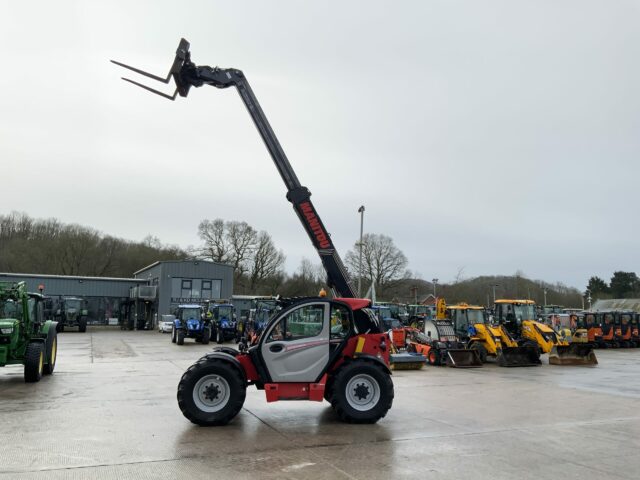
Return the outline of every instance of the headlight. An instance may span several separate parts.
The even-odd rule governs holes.
[[[3,334],[7,335],[12,333],[13,331],[13,327],[10,327],[6,328],[1,328],[0,331]]]

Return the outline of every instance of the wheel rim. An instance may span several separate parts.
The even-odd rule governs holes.
[[[39,367],[38,372],[41,374],[43,370],[44,362],[44,352],[41,351],[39,361]]]
[[[230,388],[226,379],[218,375],[211,374],[203,377],[197,382],[193,390],[193,400],[197,407],[202,411],[211,413],[221,411],[227,404],[230,397]]]
[[[380,387],[377,381],[369,375],[364,374],[360,374],[351,378],[347,384],[346,389],[346,398],[349,406],[358,411],[366,411],[370,410],[376,406],[380,399]]]

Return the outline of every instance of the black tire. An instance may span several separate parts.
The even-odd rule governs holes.
[[[78,323],[79,331],[81,333],[85,333],[87,328],[87,320],[85,319],[80,319]]]
[[[427,360],[430,365],[434,366],[438,366],[441,364],[440,359],[439,351],[436,349],[432,347],[429,351],[427,355]]]
[[[56,332],[59,333],[63,332],[64,330],[64,324],[60,322],[56,325]]]
[[[392,405],[394,397],[394,388],[391,376],[383,367],[369,360],[356,360],[343,365],[334,376],[331,392],[331,403],[332,407],[341,420],[350,423],[375,423],[386,415]],[[362,404],[356,409],[357,401],[365,400],[371,393],[372,387],[374,391],[371,405]],[[353,393],[346,391],[353,388]],[[359,398],[360,393],[366,398]],[[363,383],[357,383],[361,379]]]
[[[193,423],[203,426],[220,426],[229,423],[240,411],[244,403],[246,395],[246,383],[239,368],[226,361],[214,358],[203,357],[189,368],[183,375],[179,383],[177,393],[178,405],[184,416]],[[207,407],[214,411],[207,411],[202,408]],[[208,397],[210,391],[215,397]],[[219,395],[223,395],[222,399],[218,400]],[[207,385],[208,381],[212,382]]]
[[[541,353],[540,347],[537,342],[530,340],[523,342],[521,346],[526,346],[531,347],[535,350],[538,361],[540,359]]]
[[[477,342],[475,342],[470,345],[469,349],[477,351],[480,359],[482,363],[486,363],[488,354],[486,347],[481,343]]]
[[[210,341],[211,331],[209,327],[205,327],[201,340],[202,344],[209,344]]]
[[[224,335],[222,330],[223,329],[218,327],[217,329],[216,327],[216,343],[221,344],[224,342]]]
[[[176,337],[176,341],[177,345],[183,345],[184,343],[185,337],[185,333],[184,329],[178,329],[177,332]]]
[[[42,376],[44,368],[45,355],[44,344],[43,342],[30,342],[26,348],[24,362],[24,374],[25,382],[30,383],[38,382]]]
[[[177,332],[175,327],[172,327],[171,337],[171,341],[172,343],[176,343],[177,339]]]
[[[57,357],[57,333],[54,329],[50,329],[48,335],[46,347],[45,362],[46,362],[43,368],[43,373],[48,375],[53,373],[55,368]]]

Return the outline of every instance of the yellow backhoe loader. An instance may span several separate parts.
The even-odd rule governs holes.
[[[457,335],[466,342],[468,348],[477,351],[482,362],[486,362],[488,358],[495,358],[500,366],[510,367],[523,366],[535,366],[541,364],[538,348],[527,345],[520,346],[517,342],[502,325],[491,325],[488,320],[485,308],[478,306],[463,303],[449,306],[450,316],[454,324]]]
[[[549,363],[555,365],[594,365],[598,363],[592,346],[586,343],[570,343],[561,339],[552,328],[536,320],[536,313],[535,302],[527,300],[498,299],[495,303],[495,314],[494,321],[498,322],[520,346],[529,346],[533,348],[537,348],[539,353],[549,353]]]

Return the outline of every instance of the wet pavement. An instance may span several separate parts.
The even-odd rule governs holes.
[[[394,373],[395,399],[391,412],[376,425],[351,425],[340,423],[326,402],[279,402],[267,405],[262,392],[250,387],[243,410],[229,426],[204,428],[193,425],[180,414],[175,397],[177,384],[184,370],[214,345],[199,345],[188,339],[183,347],[172,345],[168,334],[129,331],[89,329],[88,333],[65,332],[59,336],[59,358],[55,373],[36,384],[24,384],[20,366],[0,368],[0,479],[211,479],[305,478],[348,479],[436,478],[459,479],[637,479],[640,468],[640,349],[595,351],[601,364],[595,367],[549,366],[509,369],[490,364],[480,369],[456,369],[429,366],[420,371],[403,371]]]

